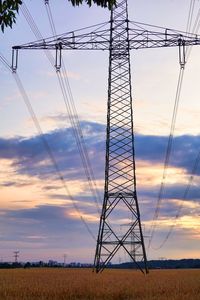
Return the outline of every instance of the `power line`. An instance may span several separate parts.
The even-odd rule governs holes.
[[[90,228],[81,213],[80,210],[72,196],[67,186],[54,156],[47,140],[43,132],[36,115],[31,104],[27,94],[24,88],[21,80],[17,72],[12,72],[12,68],[9,65],[8,61],[0,54],[0,59],[4,66],[10,71],[11,71],[14,78],[18,87],[18,88],[30,115],[39,134],[45,148],[51,160],[59,179],[61,182],[64,188],[65,192],[67,196],[71,201],[73,206],[77,212],[81,220],[85,226],[87,230],[93,239],[96,241],[96,239]]]
[[[191,188],[194,177],[195,173],[196,175],[197,168],[199,164],[200,160],[200,151],[199,151],[192,169],[192,171],[188,181],[188,183],[181,199],[182,201],[186,200],[189,192]],[[158,250],[162,248],[167,241],[171,235],[176,225],[177,221],[178,217],[179,218],[181,211],[183,207],[183,201],[179,206],[177,212],[173,221],[174,222],[170,227],[168,232],[162,242],[158,247],[154,247],[154,250]]]
[[[190,31],[191,26],[193,17],[195,2],[195,0],[191,0],[190,3],[189,13],[187,23],[186,29],[186,33],[189,33]]]
[[[63,186],[67,195],[72,202],[73,205],[75,209],[79,215],[82,221],[86,227],[88,231],[95,241],[96,239],[89,228],[89,227],[87,223],[83,217],[79,209],[68,188],[63,177],[55,158],[42,130],[38,120],[34,112],[31,104],[22,84],[22,83],[17,73],[13,73],[16,82],[21,94],[22,94],[25,103],[33,121],[42,139],[43,143],[50,158],[55,168],[56,174],[57,172],[58,177],[62,183]]]
[[[153,247],[154,250],[158,250],[162,248],[167,241],[171,235],[176,225],[178,217],[179,218],[181,211],[183,207],[183,203],[182,202],[178,209],[174,219],[174,223],[170,226],[169,230],[162,242],[158,247]],[[197,167],[199,163],[200,159],[200,150],[199,152],[194,163],[191,174],[192,174],[189,178],[188,183],[185,190],[183,194],[182,200],[186,200],[187,196],[192,185],[194,175],[195,175]],[[200,25],[200,10],[199,8],[193,28],[192,32],[198,32]],[[192,47],[191,46],[186,54],[188,59],[191,53],[191,51]],[[194,5],[190,4],[191,10],[190,15],[193,15]],[[188,23],[190,26],[191,27],[192,22]],[[187,30],[190,30],[190,28],[189,29]]]
[[[171,152],[172,147],[174,130],[175,130],[176,119],[178,108],[180,96],[183,80],[184,71],[185,69],[184,68],[180,68],[179,76],[178,81],[176,93],[175,102],[172,119],[169,138],[168,139],[167,149],[165,159],[163,174],[160,188],[158,198],[154,215],[153,219],[153,223],[151,227],[151,231],[148,248],[149,249],[153,238],[156,226],[156,221],[158,218],[162,198],[165,185],[165,181],[167,173],[167,169],[169,164],[169,160]],[[162,248],[168,239],[172,232],[175,226],[176,221],[180,214],[181,208],[182,210],[182,205],[178,208],[174,221],[175,223],[171,226],[166,236],[160,246],[156,248],[154,247],[155,250]],[[186,33],[190,32],[194,12],[194,8],[195,0],[191,0],[190,5],[189,14],[187,24]],[[185,199],[189,191],[193,179],[193,175],[189,179],[187,187],[183,196],[184,200]],[[197,23],[199,27],[200,10],[199,9],[198,14],[195,23],[196,24],[193,28],[193,33],[196,29],[195,28],[197,25]],[[188,51],[186,53],[187,61],[190,55],[190,49],[193,47],[190,47]],[[195,170],[196,161],[193,169]],[[200,157],[200,152],[199,155]]]
[[[56,72],[59,84],[62,94],[65,106],[68,113],[69,119],[72,126],[73,132],[81,159],[86,177],[88,182],[89,188],[94,197],[95,202],[98,212],[100,213],[99,203],[100,201],[100,196],[97,187],[96,182],[89,158],[82,131],[80,126],[80,122],[78,116],[75,106],[71,90],[68,79],[65,65],[62,59],[62,64],[64,69],[64,73],[58,68]],[[37,39],[43,39],[42,35],[39,30],[36,24],[25,3],[24,2],[21,8],[23,14],[33,33]],[[49,19],[50,24],[54,37],[56,34],[56,30],[51,11],[49,4],[48,6],[48,1],[45,1],[45,5]],[[51,53],[50,53],[46,49],[45,53],[51,64],[54,69],[54,59]]]
[[[97,210],[100,214],[100,210],[98,200],[100,201],[100,196],[97,189],[96,180],[91,166],[90,161],[84,139],[77,111],[75,105],[73,96],[69,82],[68,76],[64,60],[61,58],[62,67],[64,71],[65,72],[61,72],[61,69],[57,70],[57,73],[61,89],[64,96],[63,98],[68,112],[71,119],[71,123],[75,126],[73,126],[74,130],[74,134],[76,138],[77,144],[81,158],[83,164],[86,177],[88,181],[89,187],[91,191],[94,196],[94,198],[97,208]],[[55,37],[57,35],[56,31],[56,27],[53,18],[50,5],[48,0],[44,1],[49,21],[52,32]],[[69,102],[66,102],[65,99],[68,99],[67,95],[69,96]],[[63,78],[64,80],[64,85],[63,82]],[[67,89],[67,93],[66,92]]]
[[[198,12],[193,26],[192,33],[193,31],[196,35],[198,33],[200,26],[200,9],[199,7]],[[186,52],[186,59],[187,61],[190,55],[191,55],[192,47],[189,47]]]
[[[161,203],[163,196],[165,185],[165,180],[167,176],[167,171],[169,164],[170,157],[172,149],[174,132],[175,128],[177,113],[179,104],[180,96],[183,80],[184,68],[180,68],[177,86],[176,91],[175,101],[173,111],[171,123],[170,132],[168,139],[167,147],[165,156],[164,165],[161,183],[158,195],[158,197],[155,210],[151,227],[150,232],[150,236],[149,240],[148,249],[150,248],[151,244],[155,231],[156,225],[156,221],[158,217],[160,211]]]
[[[80,121],[78,115],[75,105],[74,99],[73,96],[69,82],[68,76],[66,68],[65,63],[62,58],[62,64],[64,72],[64,76],[65,85],[67,89],[68,94],[70,99],[70,103],[72,108],[74,119],[75,117],[75,125],[77,126],[77,130],[81,139],[82,144],[83,148],[83,151],[86,157],[86,161],[88,165],[89,171],[90,169],[91,176],[95,186],[96,188],[96,184],[92,168],[90,164],[90,160],[89,159],[88,154],[83,136],[82,130],[80,125]],[[53,18],[50,5],[48,0],[45,0],[45,4],[49,21],[53,35],[55,36],[57,35],[56,30],[55,24]]]

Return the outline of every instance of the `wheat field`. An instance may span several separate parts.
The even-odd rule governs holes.
[[[0,270],[0,300],[48,300],[91,299],[136,300],[140,299],[145,300],[200,300],[200,270],[157,270],[151,271],[149,275],[144,275],[138,271],[128,270],[106,270],[101,274],[92,273],[92,269],[38,269],[16,269]]]

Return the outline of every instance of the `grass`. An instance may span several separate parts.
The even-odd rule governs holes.
[[[89,269],[13,269],[9,270],[0,270],[0,300],[63,300],[80,299],[85,300],[89,299],[114,300],[175,300],[200,300],[200,270],[155,270],[150,272],[150,274],[145,276],[138,271],[126,270],[106,270],[101,274],[95,274]]]

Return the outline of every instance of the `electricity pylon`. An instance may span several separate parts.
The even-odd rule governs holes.
[[[96,267],[97,272],[102,271],[120,249],[124,249],[141,270],[141,267],[136,261],[136,254],[141,261],[142,259],[147,273],[147,261],[144,242],[141,225],[139,208],[136,190],[135,162],[134,145],[132,98],[131,80],[129,36],[129,27],[127,1],[121,1],[116,8],[111,11],[110,28],[109,57],[108,101],[107,112],[107,126],[106,149],[105,180],[104,198],[96,249],[95,259],[94,263]],[[118,230],[118,219],[121,220],[133,220],[122,234]],[[118,206],[121,210],[121,215],[116,213]],[[133,252],[133,244],[135,252]],[[137,244],[137,252],[135,247]]]
[[[17,263],[18,263],[19,253],[19,251],[15,251],[13,252],[14,254],[14,262]]]
[[[143,24],[135,22],[131,22],[128,18],[127,0],[119,0],[116,7],[112,8],[110,22],[99,24],[91,27],[44,39],[18,46],[13,46],[13,53],[12,68],[14,72],[17,68],[18,52],[19,49],[42,49],[47,50],[52,49],[56,50],[55,68],[60,69],[61,65],[61,58],[62,50],[109,50],[109,56],[108,105],[107,110],[107,126],[104,198],[97,241],[95,257],[95,264],[96,272],[101,272],[111,261],[118,252],[125,250],[131,259],[140,270],[147,272],[147,261],[141,223],[136,187],[134,140],[133,122],[130,55],[130,50],[136,50],[148,48],[155,48],[178,47],[179,51],[179,62],[182,68],[184,68],[185,62],[185,46],[200,45],[200,37],[194,34],[190,34],[168,29]],[[119,231],[119,225],[124,223],[126,219],[127,224],[122,235]]]

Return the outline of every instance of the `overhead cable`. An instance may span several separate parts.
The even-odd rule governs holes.
[[[191,188],[193,181],[195,173],[196,175],[197,168],[199,164],[200,160],[200,151],[199,151],[195,160],[194,163],[191,173],[191,174],[189,177],[187,185],[182,197],[181,196],[182,201],[186,200],[188,196],[188,194]],[[159,246],[155,247],[153,247],[154,250],[158,250],[162,248],[168,240],[172,233],[175,228],[176,224],[182,210],[183,206],[183,201],[179,206],[177,210],[176,214],[173,220],[173,224],[170,227],[165,237]],[[199,31],[200,23],[200,10],[199,8],[198,12],[193,28],[192,32],[198,33],[197,32]],[[187,59],[188,61],[189,55],[190,57],[192,47],[189,47],[187,53],[186,51]],[[196,0],[192,0],[194,1]]]
[[[43,132],[36,115],[34,111],[28,96],[25,90],[21,80],[17,72],[12,72],[12,68],[11,68],[9,63],[4,56],[0,53],[0,60],[5,67],[11,72],[13,76],[27,108],[30,115],[39,134],[45,148],[55,169],[55,171],[64,188],[67,197],[71,200],[72,204],[81,220],[92,238],[96,241],[96,239],[94,235],[88,225],[75,201],[72,196],[66,184],[62,174],[57,163],[50,146]]]
[[[67,111],[71,110],[73,114],[69,114],[73,117],[72,121],[74,125],[75,132],[74,133],[77,137],[77,142],[83,165],[85,170],[85,174],[89,183],[90,191],[91,189],[93,196],[94,194],[94,199],[96,203],[98,212],[100,213],[99,202],[101,202],[101,198],[97,187],[96,181],[92,167],[90,161],[88,153],[83,134],[80,123],[74,100],[71,88],[69,81],[65,63],[63,59],[64,58],[61,58],[62,62],[62,66],[63,72],[59,68],[58,72],[60,82],[62,82],[62,78],[64,78],[64,83],[63,87],[66,87],[67,92],[70,100],[68,105],[70,109],[67,109]],[[48,1],[45,0],[45,5],[51,29],[54,36],[55,36],[57,35],[56,31],[56,27],[53,18],[52,11],[51,13],[51,8]],[[66,96],[64,99],[68,99],[67,95],[65,92]],[[66,102],[65,100],[65,105],[67,105]]]
[[[183,80],[184,70],[184,68],[180,68],[177,86],[176,91],[175,101],[173,111],[170,129],[170,133],[168,137],[167,147],[165,157],[163,171],[162,178],[158,195],[156,206],[150,231],[150,236],[149,240],[148,249],[150,248],[152,240],[154,236],[156,225],[160,210],[161,206],[161,202],[163,198],[164,190],[165,186],[165,182],[167,175],[167,171],[169,164],[170,157],[172,149],[174,132],[175,128],[177,113],[178,110],[180,97]]]
[[[63,73],[62,70],[57,70],[56,74],[57,74],[58,79],[63,98],[68,114],[70,122],[71,122],[72,128],[75,138],[79,152],[89,186],[90,189],[94,197],[95,203],[97,207],[98,213],[100,213],[99,203],[100,197],[95,180],[94,176],[89,159],[89,158],[81,129],[80,124],[73,99],[72,93],[69,84],[67,77],[67,73],[65,72]],[[43,39],[42,35],[36,24],[25,3],[24,2],[21,8],[22,12],[30,27],[37,39]],[[56,31],[51,11],[48,5],[44,5],[49,8],[47,9],[52,31],[54,36],[56,35]],[[54,68],[54,59],[50,51],[45,50],[45,53],[51,64]],[[64,69],[66,71],[64,63],[62,62]],[[69,99],[68,97],[69,94]]]
[[[180,68],[178,81],[176,93],[175,102],[172,119],[171,123],[170,134],[168,140],[167,149],[165,158],[163,174],[160,188],[158,198],[151,228],[150,236],[149,240],[148,249],[150,248],[151,244],[154,234],[156,226],[156,222],[158,218],[159,213],[165,185],[165,181],[167,173],[167,169],[169,164],[169,160],[171,152],[175,127],[178,108],[184,73],[185,68]],[[191,0],[190,5],[189,14],[187,24],[186,32],[189,33],[191,29],[193,15],[194,13],[194,8],[195,0]],[[155,247],[152,249],[158,249],[162,248],[168,239],[172,232],[175,226],[175,223],[170,227],[170,228],[166,236],[160,246],[156,248]],[[193,179],[193,175],[189,179],[187,187],[184,193],[183,198],[185,199],[187,195],[191,185]],[[178,208],[174,221],[175,222],[180,214],[181,208],[182,210],[182,205]],[[199,11],[196,19],[195,24],[199,24]],[[187,61],[189,57],[188,52],[186,52],[186,59]],[[193,27],[193,32],[195,31],[195,27]],[[192,48],[190,47],[189,51]]]

